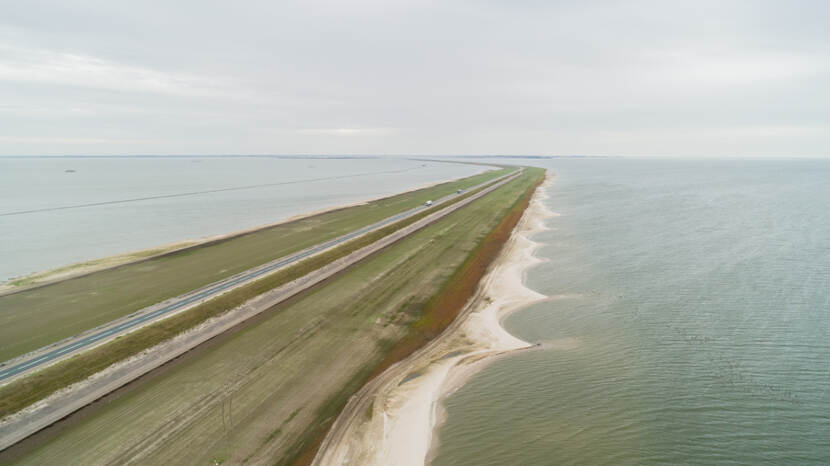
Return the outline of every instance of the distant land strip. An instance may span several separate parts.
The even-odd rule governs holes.
[[[232,191],[252,189],[265,187],[306,183],[359,177],[364,176],[386,174],[401,173],[422,168],[423,167],[412,167],[406,169],[371,172],[317,178],[251,185],[245,186],[231,187],[208,190],[150,196],[134,198],[90,203],[42,208],[1,213],[0,216],[8,216],[74,209],[136,202],[159,199],[191,196],[205,194]]]

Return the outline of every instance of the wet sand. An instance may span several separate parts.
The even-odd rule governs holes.
[[[526,306],[548,298],[524,286],[523,281],[526,270],[540,262],[533,254],[538,245],[530,239],[532,235],[545,229],[544,220],[553,215],[544,205],[546,187],[551,181],[550,176],[537,190],[522,218],[492,268],[482,281],[476,293],[456,321],[441,335],[421,350],[392,367],[368,384],[350,400],[324,441],[314,461],[313,465],[421,465],[429,462],[438,446],[433,434],[444,418],[442,400],[466,382],[469,377],[494,360],[515,351],[532,350],[536,344],[518,339],[507,332],[500,323],[506,316]]]

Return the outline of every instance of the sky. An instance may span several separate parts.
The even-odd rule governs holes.
[[[281,154],[467,155],[476,154],[700,156],[830,156],[830,3],[824,0],[612,1],[494,0],[212,1],[202,0],[86,1],[0,0],[0,155]]]

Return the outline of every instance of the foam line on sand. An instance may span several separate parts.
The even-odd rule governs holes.
[[[516,338],[502,327],[501,322],[508,314],[548,298],[523,285],[526,270],[542,261],[533,255],[538,244],[529,239],[536,233],[545,229],[544,220],[554,214],[545,207],[546,188],[551,181],[549,176],[544,184],[537,189],[529,205],[498,258],[461,314],[447,330],[425,347],[392,367],[363,387],[350,401],[332,427],[322,444],[312,465],[422,465],[430,461],[436,445],[433,434],[444,418],[442,400],[461,386],[472,375],[497,358],[514,351],[533,349],[535,345]]]

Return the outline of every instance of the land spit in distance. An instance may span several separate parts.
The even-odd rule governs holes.
[[[404,225],[406,219],[378,231],[382,237],[363,247],[323,265],[296,279],[285,283],[264,293],[256,293],[254,298],[228,312],[207,321],[190,331],[186,331],[163,343],[150,348],[109,370],[98,373],[83,383],[58,393],[33,408],[12,416],[0,425],[0,446],[10,445],[54,422],[215,336],[334,275],[379,250],[428,225],[510,181],[518,176],[521,172],[509,174],[454,200],[445,200],[448,206],[434,212],[410,216],[418,221]],[[71,367],[71,363],[57,367],[57,371],[66,370]],[[350,243],[337,249],[349,249]]]
[[[503,203],[505,201],[504,190],[508,188],[506,186],[502,188],[500,188],[494,192],[494,193],[487,196],[481,201],[479,203],[475,203],[471,206],[461,210],[463,211],[461,212],[465,212],[470,209],[473,209],[473,206],[476,206],[477,211],[479,217],[482,217],[480,214],[482,213],[481,210],[483,209],[485,212],[490,214],[490,218],[491,222],[493,219],[492,215],[494,213],[489,211],[493,209],[491,205],[493,201],[489,200],[492,198],[498,194],[496,193],[502,193],[501,195],[497,196]],[[528,175],[527,175],[520,177],[521,180],[525,180],[521,183],[517,181],[511,181],[511,183],[507,185],[509,186],[513,186],[512,190],[513,190],[512,194],[515,195],[517,187],[521,187],[522,183],[526,183],[528,178]],[[442,271],[446,273],[449,269],[445,267],[437,267],[437,269]],[[280,449],[282,450],[278,450],[281,452],[282,456],[286,456],[284,455],[288,451],[284,449]],[[460,215],[460,213],[455,213],[457,214],[449,215],[448,218],[450,218]],[[426,227],[425,231],[434,229],[434,226],[431,226],[427,228]],[[292,344],[293,339],[289,339],[289,340],[287,344]],[[437,240],[433,242],[436,242],[440,244],[443,244],[443,242]],[[345,275],[352,275],[353,273],[354,272],[350,272]],[[313,331],[306,328],[304,332],[311,331]],[[431,275],[429,274],[425,274],[425,276],[429,277]],[[437,223],[445,222],[444,221],[446,220],[442,220]],[[399,248],[399,246],[395,244],[395,248]],[[336,384],[333,388],[339,388]],[[427,288],[433,291],[435,290],[432,288]],[[272,457],[275,455],[268,455],[268,457]],[[510,196],[508,194],[507,199],[509,200]],[[295,447],[292,451],[296,451]],[[463,252],[470,252],[468,251],[460,251]],[[364,284],[365,287],[369,284]],[[380,255],[384,256],[386,253]],[[485,208],[489,206],[491,208]],[[327,394],[331,395],[331,392]],[[304,437],[306,441],[308,439]],[[467,214],[468,216],[472,214]],[[486,215],[483,217],[487,217]],[[412,291],[410,288],[410,292]],[[294,432],[295,434],[298,432]],[[316,294],[316,291],[315,293],[312,294]],[[295,415],[296,417],[296,412]]]

